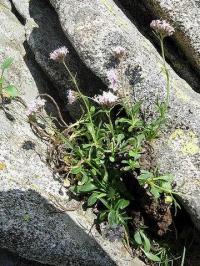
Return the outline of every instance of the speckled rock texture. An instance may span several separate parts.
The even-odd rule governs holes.
[[[173,37],[177,42],[178,44],[183,50],[188,59],[197,70],[199,74],[200,72],[200,26],[199,28],[200,22],[200,2],[196,0],[143,0],[144,4],[152,11],[157,18],[161,18],[166,19],[171,22],[176,29],[176,33]]]
[[[35,59],[45,73],[53,83],[60,95],[64,103],[67,103],[67,93],[69,89],[73,89],[73,85],[70,81],[70,77],[64,68],[62,64],[56,63],[49,59],[49,55],[52,51],[63,46],[67,47],[69,51],[67,59],[67,63],[74,75],[76,75],[80,88],[84,91],[87,87],[87,94],[93,95],[104,88],[104,84],[84,65],[74,50],[71,44],[62,31],[57,15],[51,6],[48,1],[40,0],[14,0],[13,3],[17,11],[23,18],[25,22],[26,39],[28,44],[34,55]],[[77,111],[77,106],[67,106],[74,116]]]
[[[133,85],[135,98],[143,100],[143,107],[150,116],[153,111],[155,100],[157,96],[162,99],[166,93],[166,80],[161,70],[162,66],[162,60],[154,47],[138,30],[112,0],[83,1],[73,0],[64,1],[58,0],[50,0],[57,12],[64,32],[86,65],[107,84],[106,73],[109,67],[113,48],[119,45],[125,47],[128,52],[128,58],[124,64],[127,69],[127,78]],[[200,229],[200,165],[199,156],[200,150],[199,146],[200,132],[200,95],[194,92],[190,86],[183,80],[168,66],[170,73],[171,86],[168,128],[154,146],[158,165],[161,171],[174,174],[177,185],[177,190],[181,193],[180,197],[185,207],[188,211],[197,227]]]
[[[51,265],[65,266],[72,265],[135,265],[143,265],[139,261],[132,258],[121,243],[111,243],[102,238],[94,228],[89,235],[88,233],[94,220],[78,207],[76,202],[68,202],[68,198],[64,190],[62,195],[60,194],[61,186],[45,163],[46,153],[46,144],[34,135],[30,127],[25,114],[25,107],[19,102],[12,101],[7,107],[14,117],[14,122],[7,119],[2,109],[0,109],[0,118],[1,122],[0,131],[0,247],[8,249],[27,259],[33,260]],[[42,90],[49,85],[40,69],[26,50],[26,33],[24,27],[10,10],[10,6],[1,5],[0,0],[0,63],[7,57],[11,55],[14,59],[14,63],[11,68],[6,74],[5,78],[14,84],[19,90],[21,96],[28,104]],[[76,207],[76,211],[67,211],[66,208],[73,208]]]

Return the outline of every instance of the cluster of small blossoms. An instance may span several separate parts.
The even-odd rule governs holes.
[[[33,115],[37,112],[41,110],[45,105],[46,101],[43,99],[38,98],[34,100],[29,106],[28,110],[26,111],[26,115],[29,116]]]
[[[120,46],[118,46],[113,49],[113,50],[115,58],[120,59],[126,55],[126,49]]]
[[[111,91],[106,92],[104,91],[102,95],[98,95],[93,98],[93,100],[99,104],[100,105],[106,107],[110,107],[114,106],[117,102],[118,100],[118,96],[114,95]]]
[[[50,59],[51,59],[60,63],[62,63],[64,60],[66,56],[69,52],[69,50],[64,46],[62,47],[57,49],[50,53]]]
[[[150,27],[158,33],[164,38],[165,37],[170,36],[174,34],[175,30],[166,20],[153,20],[150,25]]]
[[[73,104],[76,100],[78,95],[76,94],[78,93],[70,89],[67,94],[68,102],[69,104]]]

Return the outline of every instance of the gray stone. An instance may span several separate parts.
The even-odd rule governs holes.
[[[11,9],[11,4],[9,0],[0,0],[0,6],[5,7],[9,9]]]
[[[143,36],[112,0],[86,1],[70,0],[66,1],[56,0],[49,0],[57,11],[64,32],[69,39],[79,55],[88,67],[107,84],[106,72],[109,66],[113,48],[119,45],[125,47],[128,52],[128,57],[124,65],[129,70],[126,78],[134,83],[134,92],[135,98],[143,100],[143,107],[146,111],[147,116],[154,112],[156,98],[164,99],[166,92],[166,79],[161,71],[162,65],[162,60],[153,45],[146,39]],[[190,86],[183,80],[168,66],[169,67],[171,84],[170,93],[170,102],[168,127],[155,145],[155,152],[160,171],[174,173],[177,186],[177,190],[184,205],[190,214],[196,226],[200,229],[200,188],[199,184],[200,180],[200,171],[199,156],[200,150],[199,146],[200,130],[199,126],[200,122],[200,95],[194,92]],[[141,77],[140,81],[137,76]]]
[[[60,64],[50,60],[49,55],[52,51],[60,47],[65,46],[69,49],[69,54],[67,57],[67,62],[72,72],[77,78],[80,88],[84,91],[86,87],[88,95],[93,95],[104,88],[104,84],[90,71],[85,66],[79,58],[68,40],[63,33],[56,13],[47,1],[42,0],[14,0],[13,3],[18,11],[24,18],[26,22],[25,25],[27,42],[34,55],[37,62],[48,76],[56,88],[64,102],[67,103],[67,93],[69,89],[74,89],[74,85],[70,82],[70,78],[63,66]],[[76,105],[73,112],[73,107],[68,106],[73,115],[77,112]]]
[[[119,242],[113,244],[102,238],[93,227],[91,234],[87,234],[93,222],[92,218],[76,205],[77,211],[67,211],[66,208],[72,208],[69,202],[66,194],[60,195],[61,184],[56,180],[51,170],[45,163],[46,155],[46,143],[41,141],[33,132],[27,120],[25,113],[25,107],[17,102],[13,101],[6,106],[15,118],[14,122],[7,119],[2,109],[0,109],[0,118],[1,122],[0,133],[0,247],[5,248],[25,258],[52,265],[138,265],[143,265],[138,260],[131,257],[123,245]],[[10,10],[4,6],[0,6],[1,15],[0,16],[0,63],[7,57],[10,56],[14,58],[14,63],[5,76],[6,80],[12,82],[19,90],[21,97],[29,104],[44,87],[49,86],[44,75],[27,53],[23,44],[26,40],[24,28]],[[31,141],[33,145],[26,145],[27,141]]]
[[[176,31],[173,37],[177,42],[178,44],[183,50],[188,59],[197,70],[200,74],[200,42],[199,38],[200,34],[200,5],[199,1],[191,0],[181,0],[183,1],[175,0],[145,0],[144,3],[154,13],[157,18],[161,18],[166,19],[175,27]]]

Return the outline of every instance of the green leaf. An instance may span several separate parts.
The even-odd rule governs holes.
[[[156,179],[164,181],[172,182],[174,180],[174,176],[172,175],[162,175],[164,176],[160,176],[156,178]]]
[[[109,159],[112,163],[113,162],[115,161],[115,158],[112,156],[110,156]]]
[[[13,62],[13,58],[7,58],[7,60],[6,58],[2,64],[1,63],[1,68],[3,71],[8,68],[10,67]]]
[[[153,196],[157,199],[160,197],[160,192],[157,188],[153,187],[151,187],[150,191]]]
[[[100,222],[105,221],[108,211],[107,210],[105,211],[101,211],[98,216],[99,223]]]
[[[81,172],[82,170],[82,166],[76,166],[72,168],[70,172],[72,173],[70,174],[77,174]]]
[[[18,92],[15,86],[11,85],[7,86],[4,90],[10,97],[14,97],[18,96]]]
[[[89,197],[87,202],[89,207],[90,206],[91,206],[95,204],[98,198],[97,197],[99,194],[99,192],[94,192],[94,193],[89,196],[91,197]]]
[[[140,171],[143,173],[137,178],[140,180],[146,180],[150,178],[153,178],[153,174],[151,172],[145,171]]]
[[[79,185],[83,185],[89,181],[89,175],[87,174],[83,171],[81,172],[82,176],[82,180],[78,182]]]
[[[93,191],[98,188],[93,184],[90,182],[87,183],[85,183],[85,184],[81,186],[77,186],[77,192],[80,193],[82,192],[85,193]]]
[[[4,77],[0,78],[0,84],[3,84],[4,82],[4,78],[2,78]]]
[[[130,203],[129,201],[124,199],[120,199],[120,201],[119,199],[116,205],[115,206],[116,211],[117,209],[121,209],[121,210],[126,208]]]
[[[129,151],[129,156],[134,158],[136,160],[140,158],[141,156],[139,153],[139,152],[132,150],[134,151]]]
[[[125,135],[123,134],[118,134],[117,139],[117,143],[119,143],[124,139]]]
[[[167,190],[170,191],[172,190],[172,187],[171,183],[167,182],[162,182],[161,186],[162,188]]]
[[[118,223],[117,215],[116,211],[112,210],[111,210],[108,215],[108,221],[110,225],[114,225]]]
[[[138,231],[134,234],[134,238],[135,242],[139,245],[142,245],[142,240],[141,236],[140,231]]]
[[[105,200],[102,198],[99,199],[107,209],[110,209],[110,207],[106,200]]]
[[[160,262],[161,260],[158,256],[153,254],[154,253],[148,252],[147,253],[144,249],[143,251],[144,253],[149,260],[156,262]]]
[[[95,192],[92,194],[91,195],[88,199],[88,206],[90,206],[94,205],[99,198],[106,196],[106,194],[104,193],[99,192]]]
[[[144,240],[143,243],[144,248],[145,252],[149,252],[151,248],[151,245],[149,240],[146,235],[145,235],[143,231],[140,231],[141,236],[143,239]]]

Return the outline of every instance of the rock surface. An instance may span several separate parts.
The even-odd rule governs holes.
[[[56,13],[47,1],[35,0],[14,0],[13,3],[16,9],[25,20],[25,26],[27,42],[35,57],[35,59],[42,69],[48,76],[53,83],[60,95],[63,101],[67,104],[67,93],[69,89],[73,89],[73,86],[70,81],[70,78],[63,66],[50,60],[49,55],[52,51],[60,47],[65,46],[69,49],[69,53],[67,57],[67,62],[73,74],[76,75],[80,87],[83,91],[86,87],[88,95],[93,95],[104,88],[103,83],[88,70],[77,55],[69,41],[63,33]]]
[[[199,40],[200,32],[200,5],[199,1],[191,0],[181,0],[183,1],[175,0],[145,0],[144,3],[155,15],[158,18],[163,17],[161,18],[166,19],[172,23],[176,29],[176,32],[173,38],[177,41],[178,44],[183,50],[188,59],[197,70],[200,74],[200,38]]]
[[[72,208],[67,201],[67,195],[60,195],[61,184],[55,180],[51,171],[47,166],[45,162],[46,152],[46,144],[34,135],[27,121],[24,106],[17,102],[13,101],[6,106],[15,118],[14,122],[7,119],[3,110],[0,108],[0,118],[1,122],[0,133],[0,247],[8,249],[20,255],[25,258],[52,265],[138,265],[142,265],[138,260],[133,259],[120,242],[112,244],[104,239],[93,229],[90,236],[88,232],[92,224],[92,219],[79,208],[75,211],[60,211],[64,208]],[[1,36],[0,41],[0,63],[8,56],[12,56],[15,62],[6,74],[6,80],[8,80],[18,88],[21,96],[27,103],[34,99],[37,94],[49,85],[43,74],[24,48],[27,46],[22,44],[26,41],[25,30],[24,28],[10,10],[8,6],[0,5],[0,32]]]
[[[63,1],[57,0],[49,0],[57,11],[64,32],[69,39],[79,55],[89,68],[107,84],[106,72],[109,67],[113,48],[120,45],[126,48],[129,56],[125,63],[128,71],[127,76],[128,80],[134,84],[134,94],[136,98],[144,100],[144,108],[150,116],[157,96],[163,100],[166,92],[165,88],[166,84],[165,77],[161,71],[162,63],[161,58],[151,43],[146,39],[142,35],[112,0],[98,0],[94,2],[85,0],[80,1],[76,0]],[[168,128],[159,141],[155,145],[155,152],[159,166],[162,171],[174,174],[177,185],[177,191],[181,193],[180,197],[184,205],[190,214],[196,226],[200,229],[200,188],[199,184],[200,180],[199,146],[200,130],[199,126],[200,122],[200,95],[194,92],[190,86],[183,80],[168,66],[170,72],[171,82],[170,103]]]

